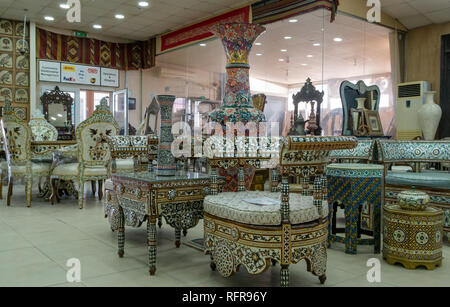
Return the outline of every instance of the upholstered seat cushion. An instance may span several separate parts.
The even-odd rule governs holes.
[[[32,173],[37,174],[43,174],[49,173],[51,165],[51,163],[33,163],[31,164],[32,168]],[[26,166],[22,165],[20,166],[16,166],[16,165],[11,167],[13,174],[25,174],[27,171]],[[7,171],[8,167],[8,165],[6,161],[4,161],[0,163],[0,167],[2,171]]]
[[[258,225],[281,225],[281,214],[280,210],[281,206],[279,204],[265,205],[257,205],[246,202],[245,199],[251,199],[265,197],[279,201],[281,200],[281,193],[277,192],[255,191],[247,191],[243,192],[226,192],[215,195],[209,195],[205,197],[204,204],[204,211],[209,214],[222,218],[245,224]],[[313,196],[304,196],[294,193],[290,195],[290,220],[291,224],[299,224],[313,221],[319,218],[318,209],[313,205]],[[322,211],[321,216],[324,217],[328,215],[328,202],[322,201]]]
[[[105,179],[104,188],[106,190],[114,190],[114,186],[112,181],[111,179],[107,179],[106,181]]]
[[[406,172],[400,173],[388,171],[385,179],[385,183],[389,185],[408,186],[425,187],[432,188],[450,190],[450,172],[442,171],[428,171],[419,173],[413,172]]]
[[[78,169],[79,163],[66,163],[68,164],[63,164],[59,165],[53,170],[52,175],[53,176],[78,176]],[[107,176],[107,171],[106,167],[86,167],[84,171],[84,176]]]
[[[127,159],[116,159],[116,169],[119,170],[133,170],[134,168],[134,160],[131,158]]]

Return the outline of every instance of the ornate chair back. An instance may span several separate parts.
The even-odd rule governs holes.
[[[29,123],[32,133],[32,141],[56,141],[58,137],[58,133],[57,129],[46,120],[43,114],[40,110],[36,110],[32,116]]]
[[[144,160],[149,163],[149,171],[151,171],[152,161],[156,159],[157,155],[158,140],[158,136],[154,135],[135,136],[128,135],[130,136],[115,135],[107,138],[107,139],[111,153],[112,163],[112,172],[116,173],[116,159],[122,159],[133,158],[134,162],[134,171],[142,170],[140,166]]]
[[[282,199],[281,210],[283,223],[289,222],[289,176],[299,177],[302,184],[301,194],[305,196],[313,196],[314,200],[314,204],[317,208],[320,215],[323,212],[322,201],[327,199],[327,181],[325,173],[325,167],[329,160],[330,151],[335,150],[347,149],[356,146],[357,142],[355,137],[329,136],[324,137],[318,136],[290,136],[285,138],[281,152],[280,163],[280,170],[282,178],[281,187]],[[319,224],[327,220],[323,215],[323,219],[319,219]]]
[[[358,144],[355,148],[349,149],[335,150],[331,151],[329,156],[331,161],[338,163],[371,163],[374,159],[374,149],[376,142],[373,140],[358,140]]]
[[[2,130],[2,134],[5,135],[4,144],[4,148],[7,160],[9,166],[14,165],[24,165],[31,164],[31,160],[32,156],[31,151],[31,141],[32,135],[30,127],[27,123],[18,117],[11,106],[9,100],[5,100],[5,105],[3,109],[3,114],[1,122]]]
[[[108,137],[119,134],[120,129],[111,112],[105,98],[103,98],[91,116],[78,125],[76,129],[76,137],[78,145],[78,158],[81,166],[93,167],[98,166],[109,166],[111,159],[111,155],[108,141]]]

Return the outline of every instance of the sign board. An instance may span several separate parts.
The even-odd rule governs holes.
[[[66,83],[79,84],[90,85],[94,85],[101,86],[100,79],[100,69],[99,67],[80,65],[75,64],[61,63],[61,82]]]
[[[112,87],[119,87],[119,70],[115,69],[67,63],[52,61],[39,60],[39,81],[64,83]]]
[[[73,32],[73,33],[75,37],[78,37],[87,38],[88,36],[86,32],[76,31]]]
[[[119,87],[119,72],[117,69],[101,68],[101,85],[104,86]]]
[[[54,82],[61,82],[61,71],[60,67],[61,63],[60,62],[48,61],[39,60],[39,70],[38,74],[39,78],[39,81]]]

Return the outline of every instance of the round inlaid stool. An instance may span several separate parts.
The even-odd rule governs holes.
[[[443,218],[443,210],[433,207],[428,207],[423,211],[414,211],[401,209],[399,205],[395,204],[385,204],[383,212],[383,256],[389,264],[401,263],[406,269],[414,269],[419,266],[425,266],[429,271],[442,264],[442,242],[443,228],[442,224]]]
[[[335,163],[327,166],[328,194],[328,201],[330,206],[329,243],[334,242],[345,243],[345,252],[349,254],[356,254],[357,250],[357,245],[374,245],[374,253],[380,253],[381,241],[381,210],[384,197],[384,165],[352,163]],[[345,214],[345,237],[340,236],[335,233],[343,231],[336,228],[335,202],[343,205]],[[364,228],[371,232],[374,238],[366,239],[360,238],[360,228]]]

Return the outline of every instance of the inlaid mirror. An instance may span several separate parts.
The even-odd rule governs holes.
[[[56,127],[58,131],[58,140],[70,140],[74,139],[74,125],[72,115],[72,111],[73,99],[69,93],[66,93],[60,90],[57,85],[54,90],[46,92],[40,97],[41,103],[43,107],[43,112],[46,119],[49,123]]]
[[[367,86],[362,79],[355,84],[350,82],[346,80],[341,83],[340,88],[340,94],[343,110],[343,120],[342,135],[354,135],[354,127],[352,127],[352,109],[358,109],[358,108],[367,110],[378,111],[379,107],[380,99],[380,88],[376,85]],[[356,100],[362,97],[363,105],[359,105],[358,101]]]

